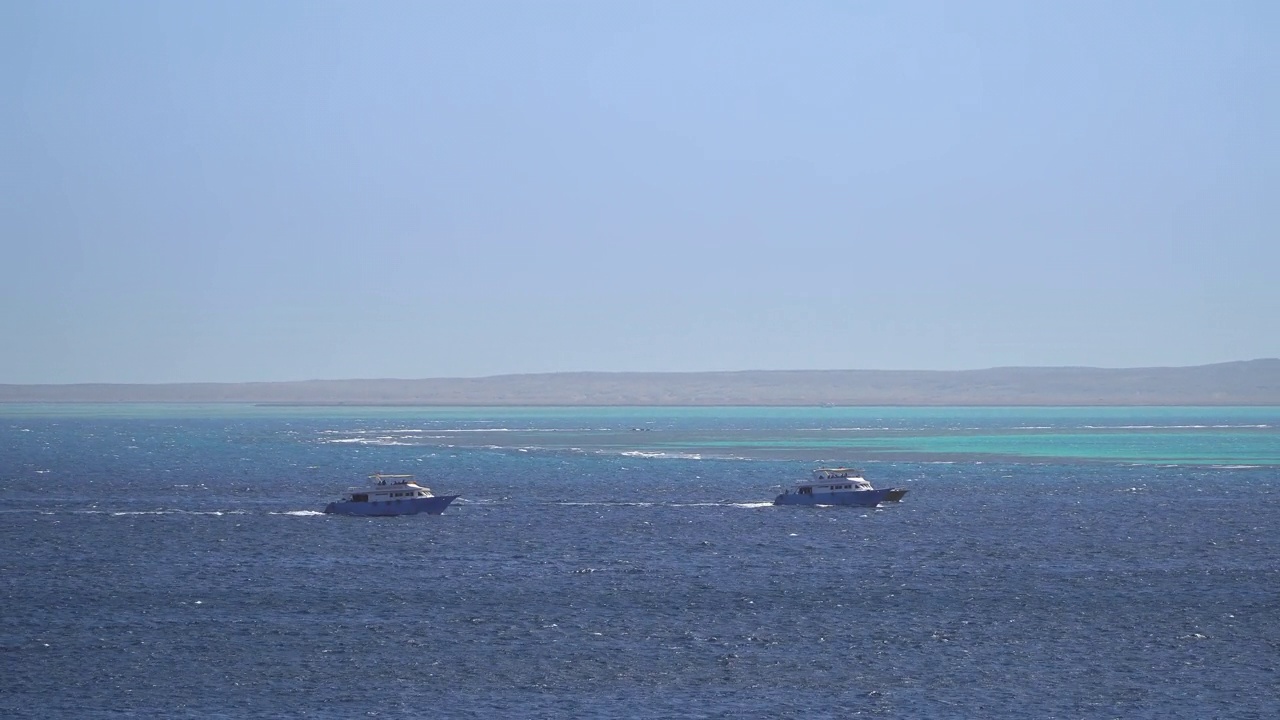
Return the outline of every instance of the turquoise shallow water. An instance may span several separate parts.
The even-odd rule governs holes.
[[[475,447],[647,453],[709,457],[838,461],[992,459],[1052,460],[1217,465],[1280,465],[1280,407],[1217,408],[656,408],[306,408],[229,405],[196,406],[138,405],[0,405],[0,420],[28,417],[151,420],[194,418],[236,421],[314,422],[332,419],[336,435],[328,441],[370,445],[399,443],[430,447]]]
[[[1280,472],[1276,409],[516,408],[262,408],[239,406],[0,406],[0,716],[18,718],[587,718],[874,717],[1269,718],[1280,714]],[[331,517],[317,510],[373,471],[414,473],[438,492],[463,495],[443,516],[376,519]],[[878,509],[774,507],[771,497],[821,462],[862,463],[874,484],[908,488],[905,501]]]

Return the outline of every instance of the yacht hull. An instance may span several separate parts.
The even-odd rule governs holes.
[[[778,495],[774,501],[773,505],[794,505],[803,506],[830,505],[872,507],[884,502],[897,502],[908,492],[898,488],[865,490],[804,494],[791,492]]]
[[[404,498],[386,501],[362,502],[346,501],[330,502],[323,511],[328,514],[377,517],[423,514],[440,515],[458,495],[436,496],[421,498]]]

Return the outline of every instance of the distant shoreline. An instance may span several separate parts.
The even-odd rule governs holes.
[[[892,371],[870,370],[756,371],[685,373],[557,373],[466,378],[335,380],[235,383],[0,385],[0,403],[76,403],[249,404],[267,407],[1006,407],[1280,406],[1280,359],[1263,359],[1179,368],[998,368],[968,371]]]

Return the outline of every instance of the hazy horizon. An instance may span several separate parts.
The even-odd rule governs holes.
[[[75,1],[0,5],[0,90],[11,111],[0,115],[0,226],[6,258],[0,290],[0,384],[264,382],[375,378],[472,378],[559,372],[713,372],[840,369],[943,371],[1018,367],[1175,368],[1280,356],[1280,203],[1280,6],[1271,3],[757,2],[358,3]]]
[[[1017,370],[1090,370],[1113,371],[1177,370],[1276,361],[1280,358],[1251,358],[1243,360],[1236,360],[1187,366],[1168,365],[1112,367],[1082,365],[1068,366],[997,366],[978,368],[958,368],[947,370],[924,368],[901,368],[897,369],[875,368],[747,368],[736,370],[661,371],[631,370],[615,371],[581,370],[500,373],[486,375],[468,375],[407,377],[327,377],[293,378],[278,380],[259,380],[255,379],[231,381],[199,380],[168,382],[121,383],[105,382],[33,383],[0,383],[2,385],[202,385],[215,384],[237,385],[383,381],[452,380],[483,380],[532,376],[642,375],[723,375],[769,373],[827,373],[946,374]]]
[[[79,403],[244,403],[278,405],[522,406],[1196,406],[1280,406],[1280,358],[1182,368],[1108,369],[1088,368],[1005,368],[969,371],[810,370],[691,373],[562,373],[490,376],[477,378],[355,379],[247,383],[0,385],[0,404]]]

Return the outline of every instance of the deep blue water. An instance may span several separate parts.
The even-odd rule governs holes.
[[[639,718],[804,717],[1273,718],[1280,708],[1280,409],[321,409],[10,406],[0,413],[0,716],[17,718],[524,717]],[[438,492],[464,496],[442,516],[375,519],[329,517],[315,511],[373,471],[413,473]],[[771,497],[822,461],[861,464],[874,484],[910,488],[904,502],[879,509],[771,507]]]

